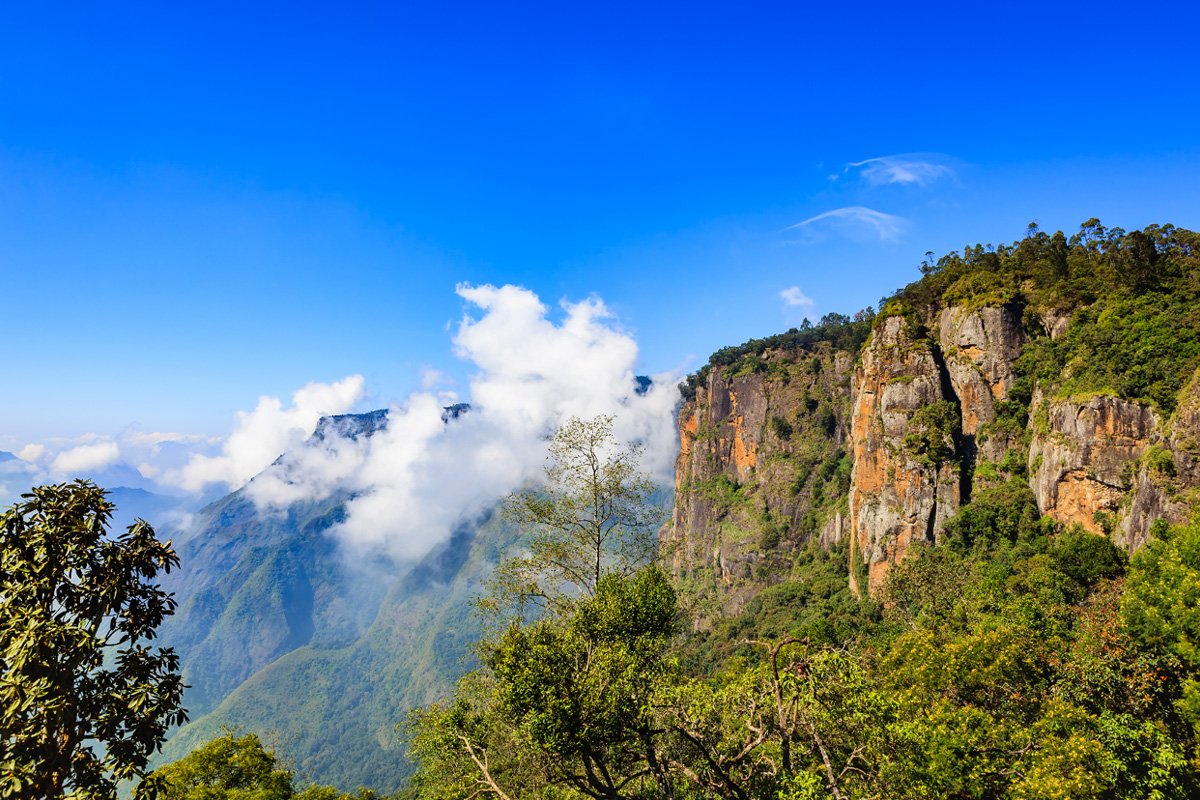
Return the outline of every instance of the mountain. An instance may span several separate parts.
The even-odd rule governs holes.
[[[138,519],[150,520],[158,532],[165,532],[172,528],[176,522],[188,509],[186,498],[152,492],[142,488],[133,488],[125,486],[116,486],[106,490],[109,499],[116,507],[110,526],[111,531],[124,531]]]
[[[467,665],[463,657],[479,634],[479,623],[468,605],[484,575],[513,537],[502,522],[489,516],[460,526],[448,541],[416,563],[398,563],[384,557],[350,562],[329,530],[343,520],[350,494],[342,489],[323,499],[298,501],[276,510],[258,508],[252,497],[255,481],[287,479],[299,453],[285,453],[248,485],[198,511],[192,524],[193,533],[178,546],[182,568],[168,576],[164,585],[175,594],[180,608],[161,628],[162,640],[180,653],[185,679],[191,686],[184,700],[193,721],[175,733],[161,756],[163,762],[179,757],[231,725],[268,735],[303,775],[351,789],[363,785],[395,789],[412,768],[397,746],[393,730],[407,708],[429,702],[446,693]],[[387,410],[322,418],[303,448],[318,448],[371,436],[387,426]],[[447,425],[470,410],[466,403],[445,409]]]
[[[350,789],[363,785],[392,790],[412,771],[395,732],[408,708],[429,703],[448,695],[457,676],[470,667],[471,645],[481,636],[480,621],[469,605],[498,556],[514,539],[497,517],[478,524],[462,526],[449,542],[389,583],[375,586],[387,591],[376,603],[373,618],[362,632],[347,643],[323,642],[314,637],[272,660],[235,688],[216,708],[178,731],[164,751],[163,760],[169,762],[219,734],[225,725],[264,733],[305,778]]]

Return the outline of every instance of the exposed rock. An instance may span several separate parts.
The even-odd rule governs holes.
[[[1155,521],[1163,519],[1173,522],[1182,521],[1184,509],[1172,500],[1164,489],[1158,483],[1150,468],[1144,465],[1135,478],[1135,484],[1128,510],[1112,533],[1116,543],[1132,553],[1141,547],[1149,537],[1151,528]]]
[[[680,451],[677,461],[675,510],[672,522],[662,530],[661,538],[675,574],[685,579],[705,607],[696,610],[702,627],[716,617],[736,614],[759,590],[786,577],[798,547],[814,536],[832,546],[840,529],[836,522],[836,497],[832,497],[822,468],[846,457],[840,449],[847,438],[850,384],[853,373],[853,355],[822,344],[813,351],[773,351],[764,355],[759,369],[735,373],[733,367],[715,367],[679,413]],[[823,484],[815,497],[813,489],[817,482]]]
[[[977,461],[1003,462],[1013,446],[1025,447],[1019,433],[999,434],[991,423],[1017,381],[1016,363],[1027,338],[1020,304],[990,307],[951,306],[927,319],[931,334],[903,315],[880,318],[858,357],[821,346],[815,354],[770,352],[753,369],[713,368],[707,383],[681,411],[675,518],[662,534],[677,576],[707,584],[708,619],[735,613],[762,588],[785,578],[799,546],[813,538],[827,549],[849,541],[852,585],[859,592],[877,592],[892,565],[904,559],[914,543],[937,544],[945,522],[970,500]],[[1030,412],[1029,481],[1042,514],[1108,536],[1131,552],[1143,545],[1155,521],[1181,522],[1200,501],[1200,370],[1168,423],[1148,404],[1101,395],[1077,400],[1047,399],[1036,389]],[[844,451],[853,466],[848,483],[835,504],[820,496],[821,481],[809,475],[837,461]],[[1070,323],[1067,313],[1043,312],[1046,334],[1059,337]],[[942,426],[929,438],[929,425]]]
[[[1182,483],[1191,487],[1200,487],[1200,370],[1197,370],[1189,384],[1180,395],[1181,402],[1171,421],[1169,442],[1174,464],[1174,469]]]
[[[1158,415],[1149,405],[1099,395],[1082,401],[1060,400],[1047,403],[1038,392],[1034,404],[1046,404],[1045,429],[1035,431],[1029,454],[1030,482],[1041,512],[1065,524],[1079,524],[1095,533],[1108,534],[1114,530],[1112,522],[1121,514],[1121,501],[1133,487],[1133,470],[1162,427]],[[1134,531],[1127,536],[1132,540],[1144,538],[1144,531]],[[1110,524],[1105,522],[1105,514],[1112,515]]]
[[[1200,499],[1200,369],[1181,393],[1181,402],[1169,423],[1169,433],[1165,436],[1154,435],[1150,451],[1139,467],[1127,511],[1121,519],[1113,538],[1131,552],[1141,547],[1148,538],[1152,525],[1159,519],[1172,523],[1185,523]]]
[[[980,428],[995,419],[995,403],[1006,398],[1015,380],[1014,364],[1025,338],[1021,323],[1021,309],[1016,304],[971,309],[955,305],[942,310],[939,320],[939,339],[952,387],[960,402],[965,456],[974,461],[976,448],[980,458],[996,461],[1002,459],[1010,444],[1007,439],[994,433],[981,441],[977,440]]]
[[[1069,326],[1071,319],[1071,313],[1057,309],[1048,309],[1042,313],[1041,317],[1044,330],[1051,339],[1056,340],[1062,336]]]
[[[841,543],[845,534],[845,518],[840,508],[827,520],[821,531],[819,540],[822,547],[829,549]]]
[[[933,543],[945,520],[957,510],[959,502],[959,468],[955,462],[930,463],[907,452],[904,444],[912,416],[919,408],[950,398],[945,390],[934,344],[930,340],[914,338],[904,317],[896,316],[881,320],[863,351],[856,378],[851,431],[854,465],[849,498],[849,521],[852,552],[851,582],[859,592],[855,565],[866,564],[868,573],[868,591],[874,592],[883,581],[891,565],[903,559],[912,542]]]

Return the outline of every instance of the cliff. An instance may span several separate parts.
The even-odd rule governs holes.
[[[675,518],[662,537],[684,587],[705,598],[710,618],[736,616],[761,588],[788,579],[797,552],[810,542],[828,549],[848,544],[848,583],[859,594],[878,595],[892,565],[944,539],[947,525],[979,489],[998,484],[1028,485],[1040,515],[1061,529],[1076,526],[1111,539],[1129,553],[1142,546],[1159,520],[1182,522],[1197,509],[1200,481],[1200,317],[1194,305],[1200,266],[1192,233],[1153,227],[1144,232],[1106,231],[1097,224],[1070,240],[1038,234],[1004,249],[973,248],[945,257],[921,280],[898,292],[870,322],[870,336],[858,347],[838,348],[828,342],[788,351],[750,342],[739,351],[760,352],[761,372],[717,355],[679,414],[681,449],[677,468]],[[830,492],[812,476],[813,466],[836,462],[850,479]],[[850,320],[840,316],[815,330],[832,340]],[[707,591],[696,592],[695,579],[708,578]]]
[[[863,352],[855,377],[852,429],[853,472],[849,493],[849,522],[851,533],[851,586],[859,591],[860,565],[866,569],[868,586],[875,589],[886,576],[889,565],[903,558],[914,542],[934,543],[944,521],[956,511],[961,499],[962,462],[956,458],[963,451],[960,418],[963,409],[946,372],[943,358],[935,342],[922,335],[919,324],[901,316],[886,317],[876,327]],[[980,409],[972,408],[970,413],[978,417]]]
[[[680,584],[686,589],[702,626],[717,616],[739,613],[746,601],[767,586],[786,577],[803,544],[814,538],[834,547],[843,537],[850,460],[846,448],[849,432],[849,404],[854,372],[854,353],[823,341],[812,347],[768,344],[736,362],[711,368],[679,412],[680,450],[677,461],[674,519],[663,532],[664,551]]]

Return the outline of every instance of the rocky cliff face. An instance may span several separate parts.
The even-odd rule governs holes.
[[[1122,499],[1133,489],[1134,470],[1149,447],[1153,438],[1160,438],[1161,420],[1149,406],[1104,396],[1075,401],[1067,400],[1047,401],[1038,394],[1035,417],[1040,419],[1030,449],[1030,482],[1042,512],[1066,524],[1078,524],[1096,533],[1111,533],[1111,523],[1106,522],[1104,514],[1114,517],[1121,512]]]
[[[700,620],[737,613],[746,600],[764,587],[785,577],[798,548],[818,537],[829,547],[840,540],[843,515],[838,508],[850,473],[845,445],[849,429],[847,416],[853,371],[853,354],[823,344],[814,350],[775,350],[747,365],[714,368],[679,413],[680,451],[677,461],[674,521],[663,531],[664,550],[678,579],[697,603]]]
[[[1185,521],[1192,507],[1196,490],[1200,485],[1200,435],[1200,373],[1183,393],[1183,402],[1168,423],[1152,406],[1104,395],[1087,398],[1046,400],[1039,391],[1034,400],[1035,415],[1029,457],[1030,483],[1041,511],[1066,525],[1078,524],[1097,534],[1107,535],[1131,552],[1143,545],[1156,519],[1175,523]]]
[[[1131,551],[1143,545],[1155,520],[1183,521],[1200,493],[1200,371],[1181,396],[1179,407],[1168,420],[1150,405],[1100,393],[1080,398],[1054,396],[1056,384],[1036,388],[1030,401],[1030,377],[1022,378],[1020,357],[1031,341],[1050,342],[1066,335],[1072,322],[1064,313],[1029,314],[1012,302],[986,306],[951,305],[922,315],[911,311],[882,314],[858,356],[826,346],[811,353],[772,352],[763,371],[742,374],[716,368],[680,413],[681,452],[678,460],[675,521],[664,533],[676,574],[685,582],[709,575],[710,615],[735,614],[761,587],[787,577],[789,558],[802,543],[816,538],[826,548],[849,543],[851,583],[859,592],[877,592],[892,565],[905,558],[915,545],[937,544],[946,521],[971,499],[973,484],[1002,475],[1029,481],[1041,514],[1109,537]],[[841,495],[833,486],[833,502],[812,473],[832,460],[853,468]],[[1024,379],[1024,393],[1014,401],[1014,387]]]
[[[849,522],[851,533],[851,581],[858,589],[859,565],[866,567],[868,587],[874,590],[884,578],[890,565],[902,559],[914,541],[933,543],[944,521],[957,510],[960,500],[961,465],[955,460],[957,425],[944,425],[945,419],[922,421],[922,409],[940,408],[942,418],[960,415],[958,401],[948,380],[936,344],[917,333],[905,317],[895,316],[882,320],[865,347],[856,373],[851,434],[854,466],[849,496]]]
[[[1014,366],[1025,338],[1021,322],[1021,309],[1013,304],[975,309],[952,306],[942,310],[938,322],[938,341],[943,354],[945,369],[953,390],[961,406],[961,429],[965,453],[972,462],[977,458],[999,462],[1014,442],[998,432],[980,438],[981,429],[996,419],[996,403],[1005,400],[1016,378]]]

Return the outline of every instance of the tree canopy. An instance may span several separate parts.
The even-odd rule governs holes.
[[[149,524],[140,520],[113,538],[106,531],[114,508],[101,489],[86,481],[37,487],[0,516],[0,798],[114,798],[120,781],[140,778],[169,728],[187,719],[180,703],[184,687],[173,650],[150,645],[161,622],[176,609],[174,601],[154,580],[179,564],[170,542],[160,542]],[[152,793],[153,785],[143,782],[136,789],[138,797]]]

